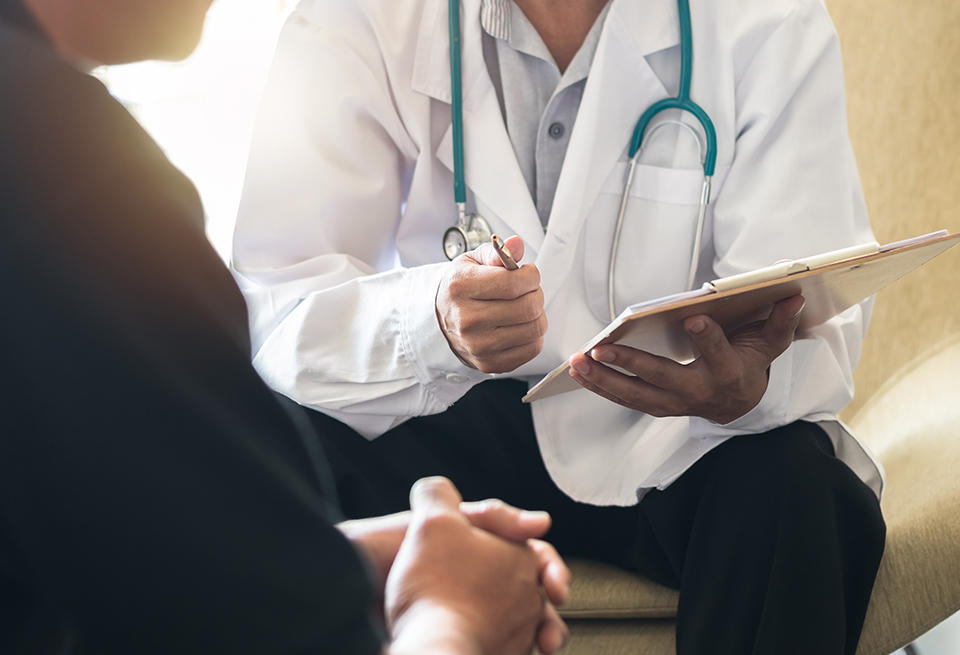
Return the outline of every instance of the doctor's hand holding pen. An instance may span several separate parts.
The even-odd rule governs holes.
[[[718,324],[706,315],[690,316],[683,324],[701,356],[686,365],[622,345],[607,345],[593,348],[588,355],[576,354],[571,357],[569,374],[585,388],[618,404],[655,416],[697,416],[723,425],[737,419],[758,405],[767,388],[770,364],[792,344],[804,303],[803,296],[794,296],[777,303],[767,320],[747,325],[726,335]],[[630,377],[606,365],[612,364],[634,375]]]
[[[514,235],[502,245],[509,255],[502,259],[492,243],[487,243],[456,258],[441,281],[436,300],[436,312],[439,324],[451,348],[465,363],[485,373],[502,373],[512,371],[536,357],[542,350],[547,324],[539,271],[533,263],[527,263],[515,270],[508,269],[509,261],[522,259],[524,248],[522,240]]]

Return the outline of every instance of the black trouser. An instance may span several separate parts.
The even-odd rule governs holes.
[[[547,510],[555,519],[548,538],[564,556],[585,557],[613,563],[680,590],[677,624],[677,653],[682,654],[854,654],[883,548],[885,527],[876,496],[845,464],[836,458],[830,440],[818,426],[800,421],[764,434],[735,437],[709,452],[667,489],[650,492],[634,507],[599,507],[575,502],[557,488],[545,469],[535,438],[530,410],[518,401],[526,388],[522,382],[503,380],[481,383],[444,414],[413,419],[370,442],[326,415],[310,412],[334,471],[344,513],[354,519],[407,509],[410,485],[423,476],[443,475],[453,480],[467,501],[496,497],[522,508]]]

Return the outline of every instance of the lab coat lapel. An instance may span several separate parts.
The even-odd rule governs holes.
[[[542,285],[547,303],[559,291],[572,267],[583,224],[611,170],[625,153],[637,121],[644,110],[655,102],[668,96],[668,92],[646,61],[645,55],[679,44],[679,22],[676,4],[671,0],[613,0],[595,55],[559,180],[546,239],[538,261],[543,271]]]
[[[496,93],[486,67],[482,52],[480,16],[480,0],[462,0],[462,85],[463,91],[465,180],[469,190],[501,220],[505,222],[535,252],[540,250],[544,236],[541,223],[518,163],[503,121]],[[451,103],[449,50],[448,12],[446,0],[427,0],[419,37],[413,75],[413,89],[445,103]],[[435,153],[439,161],[453,172],[452,125],[440,141]]]

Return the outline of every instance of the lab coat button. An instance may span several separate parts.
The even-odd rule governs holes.
[[[457,384],[462,384],[467,382],[470,380],[465,376],[459,374],[451,373],[446,376],[447,381]]]
[[[565,131],[564,127],[560,122],[555,122],[550,125],[548,129],[548,133],[550,137],[554,139],[558,139],[562,137]]]

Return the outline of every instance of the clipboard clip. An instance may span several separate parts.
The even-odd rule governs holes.
[[[843,261],[880,252],[880,246],[876,241],[829,252],[797,260],[782,260],[770,266],[743,273],[714,280],[704,284],[704,288],[716,292],[720,292],[787,277],[799,273],[834,264]]]

